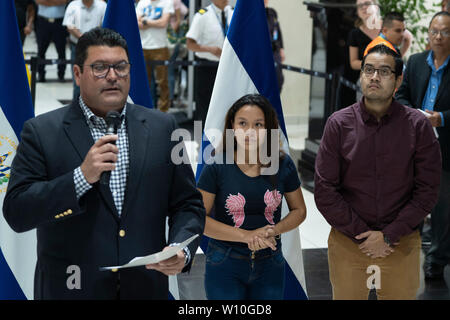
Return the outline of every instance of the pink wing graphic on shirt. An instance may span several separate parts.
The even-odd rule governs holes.
[[[275,190],[271,191],[267,190],[264,196],[264,202],[266,205],[265,212],[264,212],[266,220],[271,224],[274,224],[273,217],[274,217],[274,213],[277,209],[281,202],[282,197],[279,191],[275,189]]]
[[[230,194],[227,198],[225,206],[228,211],[228,214],[232,216],[235,226],[233,227],[237,227],[239,228],[243,223],[245,218],[244,207],[246,202],[245,198],[242,194],[238,193],[238,195],[234,195]]]

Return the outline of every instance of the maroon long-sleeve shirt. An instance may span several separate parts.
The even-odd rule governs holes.
[[[393,243],[398,241],[401,237],[412,233],[433,208],[437,200],[441,170],[441,157],[439,145],[429,120],[417,110],[402,105],[393,101],[387,114],[378,122],[375,117],[367,112],[362,99],[360,102],[332,114],[327,121],[316,160],[315,187],[314,194],[317,207],[331,226],[354,240],[356,235],[371,230],[382,231]]]

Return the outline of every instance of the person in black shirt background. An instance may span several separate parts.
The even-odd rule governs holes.
[[[354,83],[359,79],[361,63],[365,49],[369,43],[379,35],[381,24],[381,17],[376,13],[379,12],[377,1],[371,0],[355,0],[357,18],[355,22],[355,27],[349,32],[347,40],[348,54],[348,58],[344,65],[344,78]],[[346,106],[354,104],[357,100],[356,93],[355,91],[345,86],[341,86],[341,98],[339,107],[342,108]]]
[[[269,0],[264,0],[264,4],[266,8],[266,12],[269,29],[274,57],[275,62],[277,63],[276,67],[276,71],[280,94],[281,92],[284,81],[281,64],[285,61],[285,54],[284,50],[283,39],[280,25],[278,19],[278,15],[276,11],[272,8],[268,7]]]
[[[22,45],[23,45],[26,36],[30,34],[34,27],[34,23],[36,11],[36,6],[33,0],[14,0],[15,5],[16,13],[20,34]]]

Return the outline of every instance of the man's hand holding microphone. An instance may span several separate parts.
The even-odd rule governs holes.
[[[116,168],[116,163],[118,159],[118,148],[115,144],[118,139],[117,130],[121,123],[120,114],[115,111],[109,111],[105,119],[107,126],[107,131],[105,135],[96,141],[94,145],[90,149],[81,165],[81,170],[86,180],[89,184],[93,184],[100,180],[102,184],[109,184],[110,173]]]

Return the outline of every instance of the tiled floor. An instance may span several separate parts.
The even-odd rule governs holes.
[[[303,190],[305,200],[307,207],[307,220],[299,227],[306,281],[307,292],[310,299],[331,299],[331,287],[328,275],[327,248],[327,239],[330,227],[316,208],[313,196],[309,191]],[[72,88],[70,66],[67,67],[66,77],[67,81],[62,83],[56,81],[56,65],[47,66],[47,83],[37,83],[36,104],[35,115],[49,111],[62,106],[61,101],[71,100]],[[205,299],[205,294],[203,288],[204,256],[200,249],[195,260],[195,264],[191,272],[178,277],[180,296],[186,299]],[[423,281],[423,275],[421,275],[421,286],[419,290],[418,299],[450,299],[450,267],[445,268],[445,279],[441,281]],[[287,128],[293,154],[297,154],[303,147],[307,129],[306,124],[289,124]],[[37,51],[32,37],[25,41],[25,52],[33,53]],[[47,58],[57,58],[53,45],[48,50]],[[196,150],[196,142],[192,142],[188,150]],[[190,153],[190,160],[195,163],[195,154]]]

